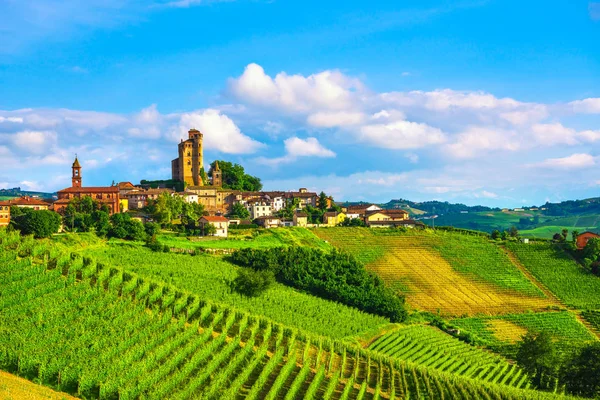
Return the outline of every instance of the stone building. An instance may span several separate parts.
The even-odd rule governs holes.
[[[205,184],[201,175],[203,167],[203,134],[199,131],[195,129],[190,129],[188,133],[188,139],[179,143],[178,148],[178,158],[171,161],[172,173],[172,179],[181,181],[191,186],[202,186]]]
[[[8,201],[0,201],[0,227],[9,225],[10,221],[10,202]]]
[[[110,215],[120,212],[120,198],[118,186],[100,187],[82,187],[81,165],[76,157],[72,167],[72,186],[58,191],[58,200],[54,202],[54,211],[60,213],[64,212],[64,210],[69,204],[72,199],[88,196],[99,203],[107,205]]]
[[[30,208],[34,210],[49,210],[50,204],[38,198],[27,196],[22,196],[17,198],[9,200],[10,206],[16,206],[20,208]]]

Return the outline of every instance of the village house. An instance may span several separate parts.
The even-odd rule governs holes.
[[[184,202],[191,204],[198,204],[199,198],[198,199],[198,194],[193,192],[187,191],[186,192],[180,193],[178,194],[183,198]]]
[[[106,205],[110,215],[120,212],[120,196],[118,186],[100,187],[82,187],[82,181],[81,166],[76,156],[72,169],[72,187],[58,191],[58,200],[54,202],[54,211],[62,214],[72,199],[88,196],[102,205]]]
[[[314,192],[310,192],[305,188],[301,188],[296,192],[291,191],[285,193],[286,203],[293,203],[294,199],[298,199],[298,208],[302,209],[309,205],[313,207],[317,207],[317,201],[318,195]]]
[[[409,214],[407,211],[398,209],[373,211],[367,213],[364,219],[367,226],[372,227],[396,227],[400,226],[413,228],[419,226],[424,226],[423,222],[415,221],[409,218]]]
[[[267,216],[271,216],[272,214],[272,206],[266,203],[256,203],[249,206],[248,205],[248,210],[250,213],[250,218],[252,219],[256,219],[260,217]]]
[[[327,226],[332,227],[339,225],[342,222],[347,218],[346,214],[342,212],[325,212],[323,215],[323,224]]]
[[[582,233],[578,236],[576,242],[578,250],[579,249],[583,249],[587,244],[590,239],[596,238],[600,238],[600,235],[597,234],[592,232],[587,231],[587,232]]]
[[[159,188],[155,189],[152,188],[148,189],[138,189],[130,191],[124,195],[125,198],[128,202],[128,209],[135,210],[143,208],[148,204],[148,200],[156,200],[165,192],[171,195],[175,192],[171,189],[165,188]]]
[[[36,210],[48,210],[51,205],[48,203],[38,198],[26,196],[22,196],[14,199],[9,200],[10,205],[19,207],[20,208],[30,208]]]
[[[279,217],[271,216],[261,216],[263,217],[259,217],[254,220],[257,225],[264,228],[272,228],[279,227],[281,224],[281,220]]]
[[[228,232],[229,220],[222,216],[204,216],[199,220],[200,227],[204,231],[206,225],[211,225],[215,227],[215,232],[213,236],[222,237],[228,237]]]
[[[9,201],[0,201],[0,226],[5,226],[9,225],[10,221],[10,206],[11,206]]]
[[[370,212],[382,210],[382,208],[376,205],[372,204],[368,204],[366,205],[360,205],[348,206],[346,210],[346,217],[349,219],[364,219],[367,213]]]
[[[294,213],[293,218],[293,224],[294,226],[303,227],[307,227],[308,223],[308,216],[305,212],[296,212]]]
[[[130,191],[138,189],[137,187],[130,182],[119,182],[117,185],[121,197],[125,195]]]

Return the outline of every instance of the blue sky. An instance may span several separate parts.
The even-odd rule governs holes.
[[[263,179],[266,189],[291,189],[303,186],[333,194],[339,200],[385,201],[399,197],[418,201],[435,199],[495,206],[513,206],[598,196],[600,187],[600,3],[585,1],[330,1],[103,0],[76,1],[62,0],[11,0],[0,2],[0,186],[54,191],[70,185],[70,163],[77,152],[83,165],[84,185],[107,185],[114,181],[168,178],[177,143],[191,126],[205,132],[207,162],[217,158],[238,162]]]

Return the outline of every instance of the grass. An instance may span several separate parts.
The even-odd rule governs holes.
[[[0,399],[5,400],[21,400],[25,399],[30,400],[75,400],[76,398],[66,394],[57,392],[49,388],[34,383],[15,375],[0,371]]]
[[[546,239],[550,239],[557,233],[561,233],[563,229],[567,229],[570,233],[573,230],[579,230],[580,232],[589,231],[593,231],[598,232],[598,226],[592,226],[580,227],[574,228],[573,226],[561,225],[549,225],[547,226],[542,226],[532,229],[519,231],[520,235],[524,237]]]
[[[262,315],[279,322],[315,333],[337,338],[357,335],[364,331],[373,329],[390,322],[386,319],[361,312],[353,308],[307,294],[277,283],[265,293],[255,298],[245,297],[231,291],[229,284],[237,275],[237,267],[220,257],[205,255],[194,256],[170,253],[155,253],[139,245],[115,242],[99,247],[92,247],[82,253],[95,257],[100,261],[169,283],[213,301],[230,305],[242,310]]]
[[[300,246],[316,248],[324,250],[328,250],[332,247],[320,239],[310,230],[298,227],[291,228],[256,229],[250,230],[229,230],[229,238],[224,238],[206,237],[208,238],[194,237],[190,238],[177,236],[175,233],[165,233],[158,235],[158,240],[162,243],[173,247],[189,249],[200,248],[230,249],[251,248],[262,249],[286,246]]]
[[[381,276],[388,285],[406,294],[408,303],[415,309],[441,313],[450,316],[484,314],[490,315],[522,312],[531,309],[542,310],[554,304],[514,266],[506,254],[496,245],[484,238],[451,232],[415,231],[403,232],[394,230],[359,228],[330,228],[314,230],[316,234],[333,245],[351,253],[366,264],[367,268]]]
[[[580,309],[600,309],[600,278],[585,270],[565,252],[554,247],[549,243],[534,243],[526,244],[509,242],[507,246],[519,260],[540,282],[546,286],[560,299],[567,305]]]
[[[475,335],[494,348],[513,344],[520,339],[521,335],[529,331],[536,332],[546,332],[552,336],[558,344],[560,348],[564,349],[595,340],[595,336],[578,320],[573,312],[568,311],[560,312],[547,312],[512,314],[494,317],[478,317],[460,318],[452,320],[453,324]]]

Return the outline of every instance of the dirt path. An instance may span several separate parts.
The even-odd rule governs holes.
[[[56,392],[50,388],[35,384],[27,380],[0,370],[0,399],[3,400],[64,400],[75,400],[78,399],[64,393]]]
[[[589,322],[585,320],[581,314],[581,310],[579,310],[569,307],[565,304],[552,292],[532,274],[517,258],[510,250],[503,246],[500,246],[514,265],[537,287],[549,298],[561,306],[573,312],[578,321],[599,339],[600,339],[600,331],[593,327]]]

